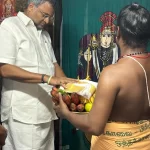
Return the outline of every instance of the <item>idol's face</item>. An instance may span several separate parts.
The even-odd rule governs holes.
[[[101,37],[101,46],[105,48],[111,47],[110,46],[112,39],[112,34],[110,29],[106,29],[102,32]]]

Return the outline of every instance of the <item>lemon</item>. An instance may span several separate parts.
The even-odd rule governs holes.
[[[90,111],[92,107],[92,103],[86,103],[85,106],[85,110],[86,112],[90,112]]]

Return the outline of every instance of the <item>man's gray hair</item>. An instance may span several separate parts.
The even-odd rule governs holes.
[[[54,6],[55,4],[55,0],[27,0],[28,4],[27,2],[28,6],[30,3],[34,3],[37,7],[38,6],[46,2],[48,2]]]
[[[46,2],[48,2],[53,5],[54,8],[56,1],[57,0],[16,0],[16,12],[20,11],[24,12],[24,9],[25,11],[30,3],[34,3],[35,6],[38,6]]]

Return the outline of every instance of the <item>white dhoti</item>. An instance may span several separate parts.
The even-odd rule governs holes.
[[[8,119],[10,120],[5,121],[2,123],[4,127],[8,130],[8,135],[6,139],[6,143],[4,147],[1,149],[6,150],[54,150],[54,123],[53,121],[51,122],[33,125],[34,124],[26,124],[12,119],[12,117]]]

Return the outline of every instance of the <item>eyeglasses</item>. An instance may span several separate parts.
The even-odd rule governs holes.
[[[54,16],[55,15],[51,16],[48,14],[42,11],[37,7],[37,10],[41,13],[43,18],[46,19],[44,18],[49,18],[52,22],[54,20]]]

